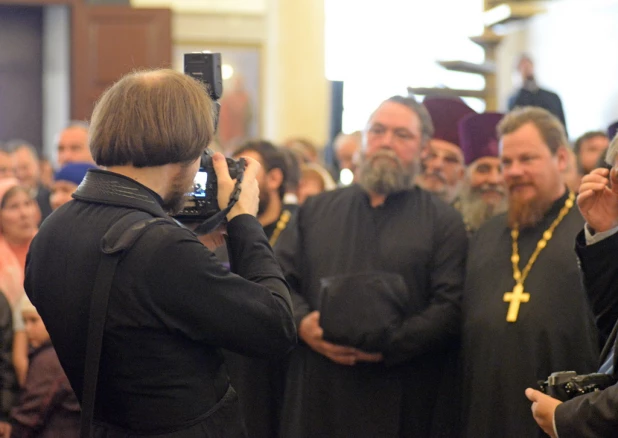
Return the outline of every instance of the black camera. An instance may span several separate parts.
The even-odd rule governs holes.
[[[204,152],[201,158],[201,162],[199,170],[194,179],[193,188],[192,192],[186,194],[186,200],[182,211],[173,216],[178,220],[182,222],[202,222],[213,216],[220,211],[217,197],[218,189],[216,176],[212,161],[212,157],[208,152]],[[244,159],[235,160],[231,158],[226,158],[231,179],[236,179],[239,174],[244,168],[246,164]]]
[[[213,216],[220,211],[217,199],[217,179],[212,163],[212,158],[209,151],[202,154],[200,168],[194,179],[193,191],[186,195],[186,201],[183,210],[173,217],[183,222],[202,222]],[[223,83],[221,69],[221,53],[198,52],[184,54],[184,73],[203,83],[215,105],[215,130],[218,122],[219,105],[217,101],[223,94]],[[235,179],[245,164],[245,160],[234,160],[227,157],[227,162],[231,178]]]
[[[540,381],[539,384],[541,391],[552,397],[562,401],[566,401],[580,395],[602,390],[613,385],[617,382],[616,378],[608,374],[598,373],[579,375],[574,371],[553,372],[546,381]]]

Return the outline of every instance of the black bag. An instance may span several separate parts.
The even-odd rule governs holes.
[[[403,277],[398,274],[379,271],[334,276],[321,279],[320,304],[320,326],[324,329],[323,337],[326,341],[341,345],[351,346],[369,352],[379,352],[384,351],[389,333],[401,324],[406,314],[410,297]]]

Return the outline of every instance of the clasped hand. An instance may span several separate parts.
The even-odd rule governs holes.
[[[383,360],[382,353],[368,353],[352,347],[339,345],[328,342],[323,339],[323,330],[319,324],[319,317],[320,315],[318,311],[313,311],[306,316],[301,322],[299,328],[299,335],[301,339],[315,351],[327,357],[334,362],[343,365],[352,366],[359,362],[379,362]]]

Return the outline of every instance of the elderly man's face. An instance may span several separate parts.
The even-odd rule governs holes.
[[[414,185],[414,179],[418,165],[420,152],[422,144],[422,130],[420,118],[413,110],[400,103],[392,102],[384,102],[374,113],[369,121],[366,132],[366,147],[360,165],[359,182],[368,192],[384,195],[408,189]]]
[[[26,147],[19,147],[12,155],[14,174],[20,182],[20,184],[29,189],[34,189],[39,185],[40,175],[39,159]]]
[[[506,185],[502,173],[500,159],[497,157],[481,157],[470,164],[468,168],[468,177],[471,190],[479,194],[484,203],[492,205],[497,205],[504,200],[506,193]]]
[[[59,166],[61,167],[71,162],[87,162],[94,163],[88,144],[88,131],[79,127],[64,129],[60,135],[57,147],[58,157],[57,157]]]
[[[409,166],[417,161],[421,148],[421,122],[417,114],[402,104],[394,102],[384,102],[375,112],[369,122],[366,137],[366,143],[365,158],[370,158],[381,151],[388,150],[392,151],[405,166]]]
[[[446,141],[438,139],[432,139],[428,148],[426,157],[423,162],[424,166],[424,170],[421,180],[422,186],[427,190],[437,194],[450,203],[455,197],[459,187],[465,175],[465,168],[463,154],[460,148],[456,145]]]

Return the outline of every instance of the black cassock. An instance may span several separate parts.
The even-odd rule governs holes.
[[[285,381],[286,357],[278,360],[244,356],[228,350],[223,350],[226,365],[232,386],[237,391],[241,412],[249,438],[277,438],[283,397],[283,389]],[[269,241],[279,223],[278,219],[272,224],[262,227]],[[221,246],[215,253],[223,261],[229,263],[227,248]],[[297,205],[284,205],[282,211],[287,211],[293,216],[298,209]],[[280,236],[289,231],[286,222]],[[280,238],[273,243],[275,251]]]
[[[389,196],[383,205],[373,208],[366,193],[358,185],[310,198],[299,211],[295,223],[289,226],[295,231],[282,237],[277,254],[291,288],[297,325],[309,313],[320,308],[320,280],[335,276],[379,271],[400,274],[403,278],[410,298],[403,323],[393,329],[383,346],[384,362],[376,364],[339,365],[312,350],[302,342],[290,355],[290,366],[287,375],[282,423],[282,436],[286,438],[311,437],[429,437],[432,417],[443,373],[446,345],[459,334],[460,322],[460,302],[467,245],[467,238],[461,215],[433,195],[418,188]]]
[[[530,294],[530,301],[520,305],[517,321],[513,323],[505,321],[509,304],[503,300],[504,293],[513,291],[512,241],[505,215],[495,217],[480,228],[471,240],[467,268],[463,302],[463,404],[464,436],[468,438],[517,438],[539,436],[540,430],[532,418],[529,402],[523,393],[528,386],[538,389],[537,381],[546,379],[554,371],[572,370],[582,373],[595,372],[598,362],[599,342],[591,311],[581,281],[574,247],[576,234],[583,229],[584,222],[575,205],[557,227],[552,238],[539,255],[524,283],[524,290]],[[545,218],[534,228],[521,230],[519,238],[520,270],[523,270],[542,235],[556,218],[566,199],[567,193],[555,202]]]

